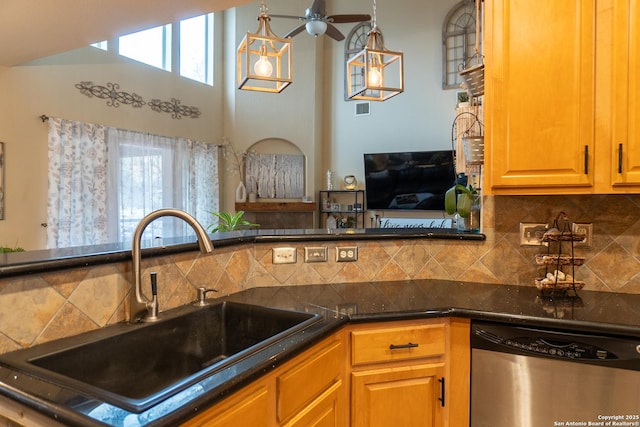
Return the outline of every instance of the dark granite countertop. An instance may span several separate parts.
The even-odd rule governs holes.
[[[437,228],[374,228],[370,229],[254,229],[210,234],[214,247],[225,247],[249,243],[267,243],[356,240],[407,239],[486,240],[486,235],[479,233],[460,233],[453,229]],[[31,274],[60,269],[83,267],[131,260],[131,242],[54,249],[7,253],[0,253],[0,278],[25,274]],[[156,239],[152,242],[143,242],[143,256],[159,256],[188,251],[194,251],[198,249],[195,236],[191,238]]]
[[[65,388],[39,380],[5,367],[0,367],[0,393],[37,410],[67,425],[173,426],[241,386],[267,372],[348,322],[370,322],[451,316],[508,323],[614,335],[640,337],[640,295],[636,295],[581,291],[574,298],[542,297],[534,287],[528,287],[434,280],[270,287],[255,288],[223,298],[227,300],[317,313],[323,317],[322,321],[264,353],[256,354],[231,371],[220,372],[194,385],[140,414],[134,414]]]

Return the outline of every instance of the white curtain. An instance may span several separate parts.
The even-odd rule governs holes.
[[[49,248],[66,247],[105,243],[108,235],[106,217],[107,197],[106,180],[107,158],[107,147],[105,139],[105,128],[98,125],[54,118],[49,118],[48,154],[49,159],[48,178],[49,183],[48,196],[47,244]]]
[[[169,207],[184,210],[195,216],[205,227],[212,222],[213,217],[209,212],[219,210],[218,161],[218,149],[216,145],[180,138],[168,137],[51,118],[49,130],[49,222],[48,248],[120,242],[130,242],[135,227],[142,217],[154,210]],[[193,234],[192,230],[182,221],[175,219],[154,221],[145,232],[145,239],[160,237],[165,239]]]

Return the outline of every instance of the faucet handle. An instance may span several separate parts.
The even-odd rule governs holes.
[[[197,298],[196,305],[200,306],[204,306],[208,304],[205,302],[206,296],[206,294],[210,292],[218,292],[218,290],[213,288],[209,288],[209,289],[203,287],[199,287],[198,289],[197,287]]]

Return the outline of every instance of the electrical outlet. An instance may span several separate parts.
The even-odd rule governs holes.
[[[349,316],[357,314],[357,304],[355,303],[346,303],[342,304],[338,304],[336,307],[336,311],[341,315],[345,315]]]
[[[272,264],[282,264],[297,263],[297,255],[296,248],[290,247],[281,247],[277,248],[272,248]]]
[[[591,223],[572,223],[572,232],[578,234],[584,233],[586,237],[580,241],[574,242],[574,247],[579,248],[588,248],[592,246],[592,241],[593,227]]]
[[[358,250],[357,246],[345,246],[341,247],[336,247],[336,262],[350,262],[357,261],[358,255]]]
[[[326,262],[328,259],[328,251],[327,247],[305,247],[305,256],[304,261],[305,263],[318,262]]]
[[[541,239],[543,235],[547,230],[547,225],[543,223],[520,223],[520,246],[546,246],[549,244],[546,242],[542,242]]]

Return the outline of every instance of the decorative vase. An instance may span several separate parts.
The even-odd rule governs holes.
[[[344,177],[344,188],[347,190],[355,190],[357,186],[357,181],[354,175],[348,175]]]
[[[241,181],[240,181],[236,189],[235,200],[238,203],[242,203],[246,202],[247,195],[246,188],[243,182]]]
[[[480,232],[481,206],[481,196],[476,194],[469,196],[472,198],[468,215],[469,216],[463,217],[457,213],[456,216],[457,221],[456,222],[457,230],[460,232]],[[460,196],[458,194],[458,199]]]

